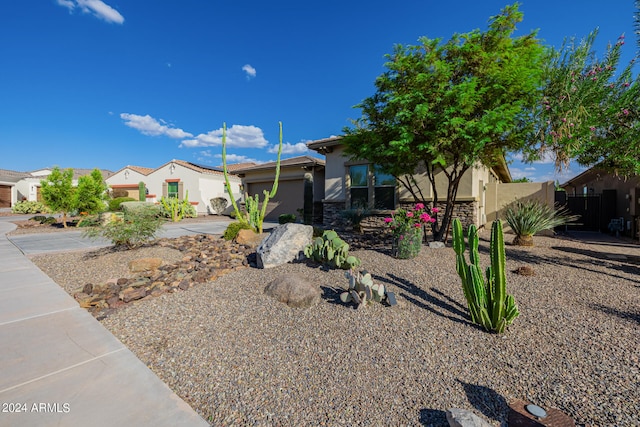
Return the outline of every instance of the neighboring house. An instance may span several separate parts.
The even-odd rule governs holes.
[[[618,176],[597,167],[593,167],[573,178],[561,185],[565,193],[559,193],[560,203],[566,203],[571,212],[581,216],[579,223],[580,229],[605,232],[614,231],[620,232],[624,235],[640,240],[640,177],[636,176],[626,178]],[[620,229],[611,230],[609,226],[614,219],[620,225]]]
[[[114,198],[119,197],[130,197],[139,200],[139,182],[145,182],[146,178],[153,170],[152,168],[128,165],[114,173],[106,182],[111,189],[111,194]],[[152,198],[155,196],[145,191],[145,198]]]
[[[277,221],[280,214],[294,214],[301,220],[301,212],[304,206],[305,182],[307,182],[308,187],[312,192],[312,198],[314,206],[314,221],[322,222],[322,201],[324,197],[325,171],[325,161],[309,156],[301,156],[282,160],[281,159],[277,193],[268,203],[265,217],[266,221]],[[274,182],[276,170],[276,161],[244,167],[236,167],[231,169],[241,177],[244,191],[249,196],[259,195],[259,201],[264,201],[264,190],[271,191]]]
[[[340,211],[364,206],[374,213],[388,216],[395,208],[413,206],[414,197],[390,175],[384,173],[367,161],[352,161],[345,152],[339,136],[306,143],[308,148],[326,156],[325,183],[325,196],[323,202],[323,221],[326,226],[332,226],[340,221]],[[553,182],[541,183],[511,184],[511,176],[505,161],[491,169],[480,165],[467,171],[461,179],[456,198],[454,216],[460,218],[464,225],[474,224],[481,226],[497,217],[506,204],[518,198],[538,198],[553,206]],[[433,190],[425,173],[418,170],[414,177],[422,193],[425,202],[433,202]],[[442,209],[446,201],[448,181],[442,172],[435,176],[438,194],[438,207]]]
[[[230,201],[226,190],[223,172],[221,168],[202,165],[174,159],[155,169],[128,166],[120,170],[107,180],[107,184],[115,191],[127,190],[127,194],[133,194],[137,195],[138,185],[140,181],[144,182],[147,192],[146,199],[150,202],[158,202],[162,197],[169,198],[176,198],[180,200],[188,199],[195,207],[198,214],[203,215],[210,213],[210,199],[218,197],[223,197]],[[230,173],[229,178],[236,200],[241,199],[241,179]]]
[[[52,170],[47,168],[28,172],[19,172],[7,170],[0,170],[0,207],[12,207],[16,202],[25,200],[32,201],[41,201],[40,193],[41,181],[46,179],[50,174]],[[92,174],[93,169],[73,169],[74,173],[73,178],[73,186],[77,185],[79,177]],[[114,173],[107,170],[101,170],[102,175],[105,180]]]
[[[0,169],[0,208],[11,208],[15,203],[22,199],[18,196],[17,187],[17,183],[21,180],[30,176],[29,173]]]

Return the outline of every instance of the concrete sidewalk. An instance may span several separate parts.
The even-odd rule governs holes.
[[[10,242],[5,235],[16,226],[6,221],[0,221],[0,344],[0,426],[172,426],[209,426],[207,422],[175,394],[132,353],[61,288],[26,258],[23,253],[32,253],[86,248],[87,242],[77,236],[53,237],[56,233],[44,235],[16,236]],[[189,230],[173,230],[168,226],[166,233],[177,232],[185,233]]]

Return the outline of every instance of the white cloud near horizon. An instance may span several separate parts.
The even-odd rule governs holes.
[[[246,74],[248,80],[252,78],[255,78],[257,74],[257,72],[255,68],[249,64],[245,64],[242,68],[242,69]]]
[[[226,143],[228,147],[247,148],[263,148],[268,145],[268,141],[264,137],[263,131],[258,127],[251,125],[233,125],[226,131]],[[190,148],[197,147],[201,147],[218,146],[222,144],[222,128],[204,134],[199,134],[193,139],[186,139],[181,142],[180,147],[186,147]]]
[[[227,154],[226,156],[227,164],[242,163],[252,163],[261,164],[266,162],[262,161],[242,155],[231,154]],[[215,157],[221,159],[221,154],[216,154]]]
[[[309,151],[305,143],[301,142],[294,144],[288,143],[283,143],[282,154],[301,154],[306,153]],[[277,154],[278,150],[278,143],[268,149],[268,153]]]
[[[141,115],[126,113],[121,113],[120,117],[125,121],[125,125],[141,132],[142,134],[152,136],[166,136],[175,139],[180,139],[192,137],[194,135],[190,133],[178,128],[168,126],[148,115],[141,116]]]
[[[90,13],[98,18],[110,23],[123,24],[125,19],[118,11],[100,0],[57,0],[57,4],[68,9],[71,14],[77,7],[84,13]]]

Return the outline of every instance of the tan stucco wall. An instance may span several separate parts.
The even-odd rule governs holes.
[[[341,146],[335,146],[332,152],[326,154],[325,159],[326,163],[325,168],[325,195],[324,199],[328,201],[345,201],[345,193],[344,189],[345,185],[345,168],[344,164],[349,160],[344,154],[344,148]]]
[[[513,183],[490,183],[485,186],[486,190],[486,201],[485,208],[486,222],[488,223],[498,218],[504,219],[503,211],[506,205],[516,200],[528,200],[532,199],[537,200],[551,207],[555,205],[555,186],[553,181],[545,182]],[[506,232],[511,231],[506,223],[504,225]],[[552,234],[552,231],[546,231],[539,234]]]
[[[142,181],[146,183],[146,176],[128,168],[116,172],[117,173],[106,179],[105,182],[109,185],[129,185],[137,187],[138,183]]]

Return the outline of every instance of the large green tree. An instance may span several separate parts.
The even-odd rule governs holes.
[[[56,165],[47,179],[41,180],[41,196],[43,201],[52,212],[63,214],[62,221],[64,227],[67,228],[67,214],[73,210],[75,206],[74,188],[72,183],[73,177],[73,169],[68,169],[62,170]]]
[[[448,42],[421,37],[417,46],[395,46],[394,53],[387,56],[386,71],[376,79],[376,93],[355,107],[362,109],[362,117],[354,122],[354,126],[345,130],[344,145],[352,158],[365,159],[380,166],[384,171],[391,174],[419,200],[421,196],[411,177],[420,165],[425,169],[433,190],[434,204],[438,202],[435,175],[442,172],[447,178],[446,210],[433,227],[434,240],[444,240],[451,221],[459,183],[464,173],[479,163],[490,167],[504,160],[505,152],[521,150],[525,140],[527,115],[537,100],[536,96],[541,85],[543,49],[534,32],[518,37],[513,36],[517,23],[522,21],[523,15],[515,4],[504,8],[500,14],[491,18],[487,31],[476,30],[462,34],[454,34]]]

